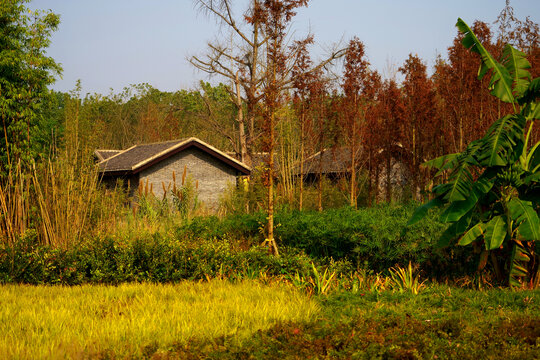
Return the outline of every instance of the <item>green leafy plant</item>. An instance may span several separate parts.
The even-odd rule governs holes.
[[[337,272],[334,271],[330,273],[326,267],[324,272],[320,272],[317,268],[313,262],[311,264],[314,277],[309,279],[316,294],[320,294],[325,295],[327,294],[332,284],[332,282]]]
[[[512,105],[513,113],[504,116],[493,123],[483,138],[471,142],[463,152],[443,156],[427,162],[426,166],[438,169],[435,177],[446,175],[448,180],[432,189],[433,199],[417,209],[408,223],[413,224],[425,216],[429,208],[440,207],[444,210],[440,216],[440,222],[451,224],[440,238],[439,245],[446,246],[455,243],[464,246],[472,244],[478,249],[482,248],[478,270],[484,269],[490,255],[495,271],[499,277],[506,275],[508,284],[513,287],[521,286],[538,275],[535,247],[535,241],[540,240],[540,223],[538,215],[540,204],[540,142],[529,147],[529,141],[535,121],[540,118],[540,108],[537,99],[540,95],[540,77],[532,80],[528,70],[531,66],[524,53],[509,45],[504,46],[501,57],[498,61],[487,51],[466,23],[459,18],[456,25],[463,34],[462,45],[481,56],[481,64],[478,75],[479,80],[490,72],[491,76],[489,87],[491,93],[502,101]],[[503,255],[506,263],[501,267],[493,250]]]
[[[415,275],[410,261],[407,268],[396,267],[398,268],[390,268],[389,270],[393,285],[396,288],[401,292],[409,291],[416,296],[425,286],[425,281],[420,282],[418,275]]]

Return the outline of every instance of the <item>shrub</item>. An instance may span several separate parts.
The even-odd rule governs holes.
[[[291,249],[295,249],[321,261],[344,259],[353,263],[356,268],[367,268],[377,271],[382,271],[394,266],[405,266],[410,262],[419,265],[421,270],[432,277],[469,273],[476,267],[475,257],[458,248],[441,250],[437,248],[435,239],[445,230],[445,226],[437,221],[437,213],[432,214],[423,222],[410,227],[405,231],[407,222],[413,212],[415,204],[402,205],[380,205],[376,207],[356,210],[349,208],[332,209],[321,212],[280,209],[275,216],[275,233],[280,245]],[[195,218],[189,223],[177,228],[177,237],[185,239],[237,239],[247,247],[261,243],[264,238],[262,231],[265,218],[265,213],[231,215],[221,220],[216,217],[206,218]]]

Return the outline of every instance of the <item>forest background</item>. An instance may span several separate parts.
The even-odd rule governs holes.
[[[145,84],[131,86],[116,94],[81,94],[80,85],[68,93],[49,90],[61,67],[43,54],[60,19],[52,13],[22,15],[23,5],[17,0],[2,5],[22,24],[12,26],[4,39],[17,39],[12,42],[21,67],[9,62],[3,64],[12,78],[3,81],[14,91],[4,93],[2,118],[5,141],[0,144],[1,171],[6,183],[2,195],[2,234],[12,245],[20,237],[36,233],[41,242],[66,246],[89,234],[106,233],[125,216],[123,194],[102,196],[96,185],[98,181],[92,154],[96,148],[123,149],[135,144],[195,136],[225,151],[233,152],[249,164],[254,154],[272,149],[278,159],[274,175],[262,169],[256,172],[248,195],[234,189],[228,199],[223,199],[222,214],[268,210],[263,187],[274,189],[267,183],[276,177],[275,198],[277,206],[292,209],[321,209],[345,206],[369,206],[379,202],[419,200],[430,185],[428,173],[419,166],[425,160],[464,150],[468,143],[482,135],[493,120],[509,110],[507,105],[490,96],[487,80],[477,81],[478,58],[461,46],[462,35],[457,34],[446,58],[438,57],[433,75],[428,75],[425,61],[412,53],[398,69],[404,80],[399,84],[395,78],[384,78],[370,66],[364,45],[359,38],[352,39],[346,48],[334,50],[322,64],[311,60],[309,51],[313,36],[289,42],[286,30],[296,10],[308,2],[284,2],[291,6],[274,16],[282,22],[273,24],[265,18],[247,17],[242,19],[249,30],[258,26],[273,40],[261,48],[267,57],[258,78],[252,74],[255,67],[248,57],[229,56],[232,68],[215,66],[214,61],[227,52],[210,44],[207,54],[189,59],[197,67],[224,80],[216,86],[202,81],[198,89],[164,92]],[[514,16],[512,7],[507,3],[492,27],[479,20],[472,28],[490,52],[498,56],[504,43],[510,43],[526,53],[531,64],[531,76],[537,77],[540,58],[539,26],[529,18],[521,20]],[[312,188],[303,189],[303,182],[293,178],[293,170],[306,157],[318,151],[345,146],[354,149],[352,161],[360,171],[331,184],[321,176]],[[379,168],[390,162],[396,144],[412,155],[403,159],[412,174],[409,188],[392,194],[387,176],[385,198],[377,197]],[[199,5],[210,15],[218,15],[224,8],[212,8],[199,1]],[[146,214],[161,213],[139,204]],[[530,143],[535,143],[540,135],[536,127]],[[342,67],[329,66],[342,61]]]

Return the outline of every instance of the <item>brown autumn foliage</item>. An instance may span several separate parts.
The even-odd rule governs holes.
[[[431,75],[424,59],[411,55],[399,68],[404,78],[402,84],[382,79],[378,73],[370,69],[365,49],[359,38],[351,39],[344,59],[342,76],[330,82],[322,65],[339,56],[336,52],[321,63],[311,59],[308,49],[314,42],[312,35],[298,41],[292,41],[287,34],[297,9],[308,5],[308,0],[251,0],[249,9],[237,19],[225,18],[225,27],[243,24],[239,31],[247,37],[233,49],[210,46],[209,56],[191,59],[209,73],[227,73],[220,77],[228,83],[214,86],[207,84],[196,90],[165,93],[144,85],[125,90],[119,95],[89,95],[83,99],[72,97],[65,101],[63,118],[70,111],[76,113],[78,137],[90,148],[127,148],[135,143],[158,141],[195,135],[223,150],[237,153],[247,160],[253,152],[268,151],[284,141],[276,130],[284,112],[290,110],[287,121],[297,126],[287,140],[296,145],[300,160],[332,146],[343,145],[363,150],[353,161],[363,166],[369,181],[367,203],[372,203],[378,192],[388,186],[387,179],[377,179],[392,155],[387,150],[399,143],[410,156],[402,159],[411,170],[413,187],[425,188],[427,175],[422,173],[421,162],[444,154],[462,151],[469,142],[480,137],[492,121],[507,111],[507,104],[502,103],[489,94],[487,78],[479,82],[477,78],[479,57],[465,49],[461,43],[462,35],[457,34],[446,54],[437,59]],[[477,21],[472,28],[491,53],[498,55],[504,42],[509,42],[526,53],[532,65],[531,73],[534,78],[540,76],[540,27],[530,19],[518,20],[508,2],[493,26]],[[202,9],[217,16],[231,4],[230,0],[208,1],[195,1]],[[354,205],[358,195],[351,180],[349,192],[349,203]],[[540,127],[535,127],[532,139],[535,143],[540,139]],[[229,70],[217,67],[217,62],[226,66],[232,64]],[[64,124],[67,133],[73,130]],[[387,185],[374,186],[376,181]],[[381,198],[388,199],[388,192]],[[304,184],[300,182],[300,194]]]
[[[350,41],[345,57],[345,61],[343,79],[341,86],[343,90],[343,104],[340,119],[340,124],[343,131],[343,138],[350,151],[351,156],[350,194],[349,193],[350,204],[353,208],[357,206],[357,191],[356,187],[357,179],[357,173],[356,169],[362,155],[361,151],[362,137],[362,125],[365,120],[365,112],[364,108],[367,101],[363,93],[368,79],[369,71],[369,63],[365,57],[365,51],[364,44],[356,37]]]
[[[420,168],[420,164],[426,159],[430,159],[439,156],[443,154],[444,134],[442,130],[440,118],[436,108],[436,93],[433,83],[429,78],[427,74],[427,67],[418,56],[411,54],[399,71],[404,74],[405,78],[402,85],[402,91],[404,96],[405,106],[405,114],[403,130],[403,138],[402,145],[411,152],[411,156],[408,160],[408,164],[410,168],[413,179],[412,189],[424,189],[426,180],[425,170]]]

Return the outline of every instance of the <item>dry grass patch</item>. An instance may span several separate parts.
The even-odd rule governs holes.
[[[216,280],[209,283],[186,282],[174,285],[138,284],[128,284],[117,286],[92,286],[88,285],[73,287],[19,286],[15,285],[2,286],[0,298],[0,358],[72,358],[101,356],[116,357],[139,357],[147,351],[153,353],[184,345],[189,339],[209,340],[221,336],[232,335],[239,343],[258,330],[265,330],[283,321],[303,322],[312,319],[319,310],[317,303],[290,287],[275,285],[265,285],[255,282],[244,282],[237,284]]]

